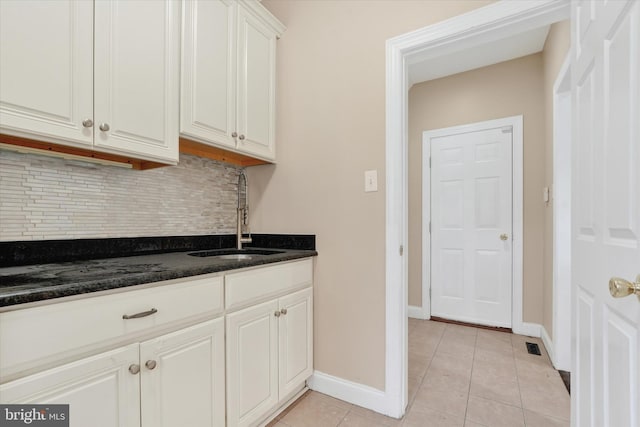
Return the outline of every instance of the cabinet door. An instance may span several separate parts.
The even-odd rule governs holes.
[[[232,134],[236,129],[236,105],[235,22],[236,16],[233,2],[226,0],[186,0],[183,5],[183,33],[182,56],[180,130],[182,134],[204,143],[212,142],[216,144],[234,148],[236,144]]]
[[[251,12],[239,4],[238,11],[238,149],[255,156],[267,159],[275,159],[275,74],[276,34]]]
[[[1,0],[0,5],[0,132],[47,141],[82,144],[93,144],[93,128],[81,125],[84,119],[93,119],[93,1],[53,1]]]
[[[278,311],[278,304],[275,300],[245,309],[227,316],[227,407],[228,425],[241,427],[252,425],[259,420],[278,403],[277,355],[278,337],[278,318],[274,315]]]
[[[176,162],[178,158],[179,60],[180,20],[180,3],[172,0],[147,1],[143,0],[95,1],[95,137],[94,142],[95,148],[102,148],[108,151]]]
[[[300,388],[301,384],[313,374],[313,318],[312,287],[284,297],[280,298],[279,304],[282,314],[279,321],[279,395],[280,401]]]
[[[140,426],[139,398],[140,394],[139,375],[130,373],[129,366],[138,363],[138,344],[134,344],[100,354],[0,385],[0,402],[5,403],[63,404],[70,404],[70,427],[94,426],[99,427],[136,427]]]
[[[225,417],[224,318],[219,318],[150,340],[140,345],[142,413],[142,427],[182,426],[225,427]]]

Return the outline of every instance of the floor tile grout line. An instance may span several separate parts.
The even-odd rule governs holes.
[[[442,341],[446,327],[443,329],[437,344],[430,358],[428,365],[420,379],[420,380],[416,388],[416,392],[412,399],[410,397],[410,401],[407,407],[407,411],[405,417],[411,410],[419,389],[421,388],[425,378],[430,368],[434,358]]]
[[[471,386],[472,382],[474,365],[476,352],[478,341],[478,331],[476,330],[475,340],[474,344],[472,360],[471,365],[471,372],[469,378],[469,384],[468,388],[467,401],[465,406],[464,417],[464,424],[466,424],[469,402],[471,395]]]
[[[523,421],[523,425],[526,427],[527,422],[526,421],[524,404],[522,396],[522,391],[520,377],[518,367],[518,363],[517,363],[515,350],[513,347],[513,339],[512,342],[512,346],[513,360],[516,373],[516,378],[518,385],[518,390],[520,399],[520,403],[522,410]]]
[[[351,413],[353,406],[353,404],[352,403],[349,407],[349,408],[345,414],[339,421],[336,425],[335,427],[339,427],[344,421],[347,417],[349,413]]]

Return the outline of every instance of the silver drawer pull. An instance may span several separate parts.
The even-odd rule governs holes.
[[[149,316],[158,312],[158,310],[154,308],[150,309],[150,310],[138,313],[132,315],[128,315],[126,314],[121,317],[126,320],[129,319],[133,319],[145,317]]]

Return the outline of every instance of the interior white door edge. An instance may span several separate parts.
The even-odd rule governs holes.
[[[551,345],[553,350],[549,352],[555,369],[570,371],[571,367],[571,103],[570,54],[568,53],[560,70],[553,89],[553,189],[552,193],[553,213],[553,308]]]
[[[539,336],[540,332],[539,326],[525,323],[522,319],[523,308],[522,303],[523,285],[523,132],[523,116],[515,116],[423,132],[422,211],[423,230],[422,243],[422,296],[423,310],[431,305],[432,300],[429,291],[431,287],[431,235],[429,231],[429,224],[431,220],[431,175],[429,167],[429,158],[431,151],[431,139],[448,135],[466,133],[498,128],[511,127],[512,131],[512,229],[511,233],[512,255],[512,268],[511,327],[514,333]]]

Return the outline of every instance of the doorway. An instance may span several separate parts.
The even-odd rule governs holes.
[[[408,332],[407,308],[408,286],[408,263],[404,248],[408,239],[408,203],[407,178],[408,150],[407,119],[408,91],[410,87],[409,70],[417,64],[428,67],[434,59],[442,59],[447,53],[471,50],[493,41],[509,39],[515,35],[570,18],[570,3],[549,0],[538,2],[499,2],[437,24],[387,40],[386,51],[386,181],[385,283],[386,327],[385,342],[385,389],[381,404],[376,409],[383,413],[400,418],[405,412],[408,400],[407,376]],[[513,325],[514,332],[528,334],[536,330],[521,320],[519,325]],[[471,55],[461,57],[460,63],[471,61]]]
[[[423,307],[431,308],[426,315],[482,325],[507,328],[512,328],[512,316],[516,319],[521,317],[522,273],[522,199],[523,153],[522,116],[511,117],[423,132],[422,200],[423,248],[422,287]]]

